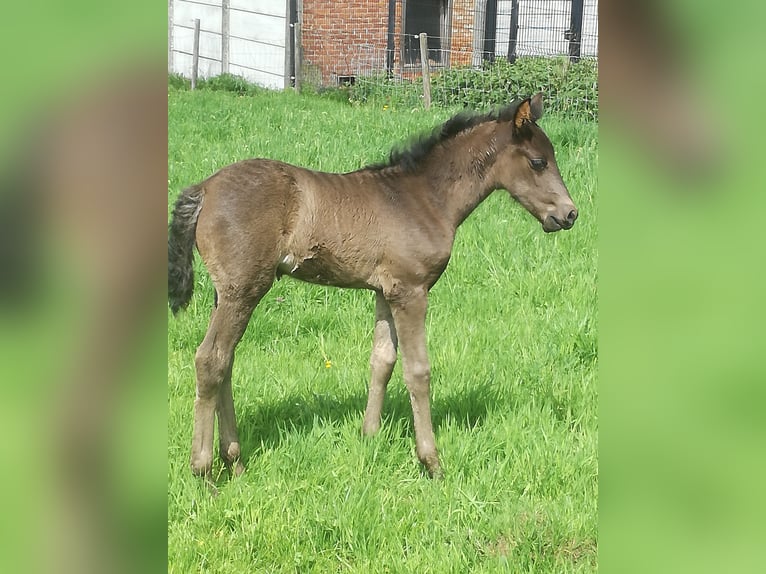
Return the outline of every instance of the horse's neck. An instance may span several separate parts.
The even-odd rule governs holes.
[[[445,146],[435,155],[430,163],[433,176],[434,193],[438,194],[446,212],[453,219],[455,227],[460,225],[494,189],[488,177],[496,157],[495,141],[490,126],[480,126],[469,134],[459,136]]]

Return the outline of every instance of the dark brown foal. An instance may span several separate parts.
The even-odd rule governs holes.
[[[457,115],[405,150],[392,153],[389,162],[344,174],[322,173],[267,159],[246,160],[227,166],[203,182],[184,191],[176,202],[169,237],[169,302],[174,313],[189,303],[193,287],[192,259],[195,242],[219,296],[206,335],[196,354],[197,389],[191,461],[193,472],[207,476],[212,468],[214,419],[218,415],[221,457],[237,474],[242,470],[231,386],[234,352],[255,307],[276,279],[284,275],[319,284],[373,290],[376,296],[376,313],[368,400],[363,425],[365,435],[379,430],[385,393],[399,350],[413,411],[417,456],[433,477],[442,474],[430,416],[430,367],[426,346],[425,321],[429,291],[448,265],[457,228],[493,190],[504,188],[538,220],[546,232],[572,228],[578,214],[557,167],[552,144],[536,122],[542,115],[542,97],[540,93],[488,115]]]

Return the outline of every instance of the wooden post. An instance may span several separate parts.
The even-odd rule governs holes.
[[[285,56],[283,74],[283,87],[286,89],[292,87],[292,78],[293,68],[292,61],[293,43],[292,28],[293,18],[292,13],[294,4],[295,4],[294,0],[288,0],[286,3],[286,16],[285,20],[286,24],[285,33]]]
[[[427,40],[427,34],[424,32],[419,34],[422,72],[423,85],[424,105],[425,109],[429,111],[431,103],[430,75]]]
[[[301,88],[302,53],[301,30],[301,26],[300,22],[295,22],[293,26],[294,36],[294,60],[295,64],[294,71],[294,87],[296,92],[300,92]]]
[[[168,73],[175,73],[174,64],[174,55],[173,57],[174,45],[173,38],[174,4],[173,0],[168,0]]]
[[[198,74],[199,54],[200,23],[200,19],[194,19],[194,30],[192,71],[191,84],[191,88],[193,91],[196,87]]]
[[[224,74],[229,73],[229,61],[230,27],[230,0],[222,0],[222,28],[221,73]]]

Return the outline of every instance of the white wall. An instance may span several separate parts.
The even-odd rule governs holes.
[[[194,18],[200,18],[199,77],[211,77],[226,72],[241,76],[265,87],[274,88],[284,88],[290,75],[286,70],[286,0],[230,0],[228,49],[229,55],[228,69],[224,71],[222,63],[223,42],[222,27],[223,15],[222,0],[169,0],[169,71],[191,77],[194,28]]]
[[[564,38],[565,31],[569,29],[571,13],[571,0],[519,0],[519,30],[517,42],[517,55],[543,55],[547,56],[568,54],[569,41]],[[598,33],[598,0],[584,0],[584,8],[581,55],[594,57],[598,55],[597,37]],[[511,17],[512,0],[498,0],[496,54],[507,54]]]

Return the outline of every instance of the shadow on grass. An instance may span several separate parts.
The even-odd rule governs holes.
[[[261,452],[277,447],[290,440],[289,435],[306,434],[317,424],[338,423],[352,419],[358,422],[361,438],[361,425],[366,404],[366,392],[361,391],[353,396],[337,396],[325,394],[293,394],[278,401],[263,405],[250,405],[239,410],[238,423],[244,464]],[[432,401],[432,419],[438,442],[439,428],[448,421],[453,426],[467,430],[475,429],[483,424],[489,408],[497,406],[498,400],[494,386],[488,382],[479,384],[466,391],[441,396],[437,401]],[[402,436],[414,440],[411,408],[408,395],[401,381],[393,380],[388,391],[383,410],[383,425],[391,429],[399,428]],[[507,401],[502,401],[501,408],[511,408]],[[392,424],[404,419],[408,423],[404,425]],[[395,388],[398,382],[403,388]]]

